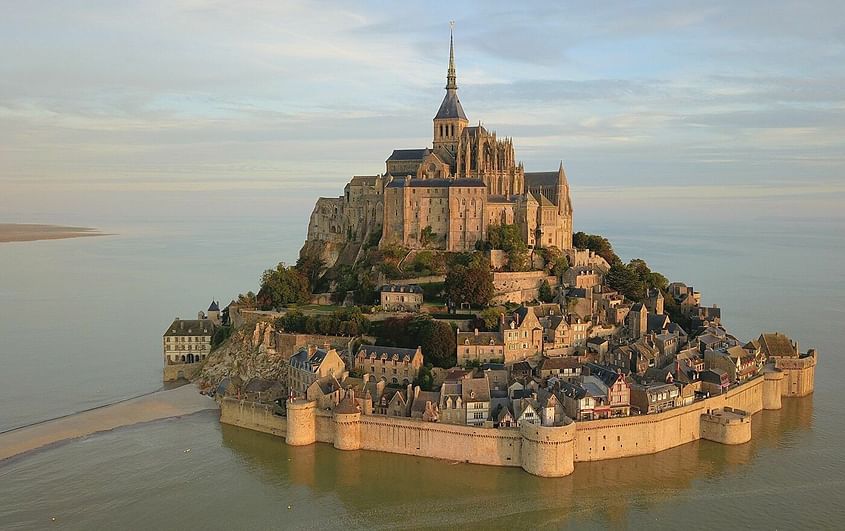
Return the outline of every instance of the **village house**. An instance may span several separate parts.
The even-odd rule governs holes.
[[[659,288],[649,288],[647,292],[646,300],[645,304],[650,314],[660,315],[664,313],[664,297]]]
[[[519,361],[539,358],[543,347],[543,329],[537,317],[531,309],[522,306],[511,315],[502,317],[500,325],[500,333],[502,334],[505,348],[504,353],[504,364],[509,365]]]
[[[647,333],[648,319],[648,309],[641,303],[637,303],[632,305],[625,319],[629,335],[630,338],[637,339]]]
[[[460,366],[466,366],[470,363],[478,363],[499,362],[504,363],[505,359],[505,346],[500,332],[480,332],[477,328],[472,332],[464,332],[457,330],[456,341],[457,364]]]
[[[680,396],[679,388],[675,385],[671,383],[654,383],[650,384],[631,384],[630,397],[631,406],[639,411],[640,414],[648,414],[659,413],[666,410],[677,407]]]
[[[305,396],[308,401],[317,401],[317,407],[323,410],[332,409],[338,405],[345,396],[345,392],[343,387],[333,373],[329,375],[315,380],[306,390]]]
[[[469,378],[462,381],[461,397],[466,411],[466,425],[482,426],[488,420],[490,413],[490,402],[491,398],[489,384],[486,376],[481,378]]]
[[[563,381],[559,383],[566,415],[577,421],[593,420],[595,418],[595,412],[596,404],[605,405],[607,397],[600,387],[591,381],[592,385],[585,385],[580,381],[571,382]]]
[[[382,378],[389,383],[407,385],[413,382],[417,377],[419,370],[424,365],[424,358],[420,347],[414,349],[391,347],[386,347],[374,345],[362,345],[355,359],[355,369],[363,373],[369,373],[375,378]]]
[[[588,363],[584,366],[591,376],[601,381],[607,390],[608,404],[611,417],[628,416],[630,412],[630,386],[621,371],[606,367],[593,363]]]
[[[387,387],[384,391],[379,399],[374,406],[375,414],[396,417],[409,417],[411,404],[408,399],[411,391]]]
[[[538,372],[541,378],[547,378],[554,375],[564,379],[571,379],[580,376],[581,372],[581,364],[576,357],[564,356],[558,357],[544,357],[538,366]]]
[[[718,395],[727,391],[730,387],[732,382],[729,375],[725,370],[718,368],[711,368],[700,373],[701,387],[702,391],[710,395]]]
[[[440,395],[439,391],[422,391],[419,386],[415,386],[411,409],[411,417],[423,420],[427,422],[439,422],[440,414],[439,404],[440,400]]]
[[[296,396],[305,397],[309,387],[317,380],[331,375],[342,381],[345,376],[345,365],[343,360],[334,348],[328,349],[320,349],[310,345],[307,349],[302,349],[290,358],[288,370],[288,389]]]
[[[406,312],[416,312],[420,310],[423,302],[423,292],[419,285],[403,285],[389,284],[381,287],[380,292],[380,305],[385,311]]]
[[[163,335],[163,355],[167,365],[196,363],[206,359],[211,349],[211,343],[215,329],[214,322],[210,319],[184,320],[176,318],[171,324]]]
[[[519,427],[526,423],[535,424],[540,424],[541,420],[539,412],[540,406],[536,399],[536,395],[532,395],[528,397],[524,397],[513,400],[513,406],[516,425]]]

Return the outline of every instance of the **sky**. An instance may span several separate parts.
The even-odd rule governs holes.
[[[585,197],[611,197],[620,193],[679,200],[730,197],[813,197],[835,212],[845,196],[845,3],[840,1],[646,2],[310,2],[209,0],[16,2],[0,1],[0,188],[0,220],[63,205],[67,210],[118,197],[214,190],[226,193],[338,195],[351,175],[380,173],[392,149],[430,146],[431,121],[444,94],[450,20],[454,20],[459,97],[470,120],[513,138],[517,155],[528,171],[554,170],[562,160],[573,188]]]

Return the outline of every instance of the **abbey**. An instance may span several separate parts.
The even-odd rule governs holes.
[[[562,163],[556,172],[525,172],[523,164],[516,159],[513,142],[510,138],[501,139],[481,125],[471,126],[458,97],[453,41],[450,37],[450,53],[445,96],[433,120],[433,141],[431,147],[416,149],[397,149],[388,157],[384,174],[372,176],[356,176],[346,185],[343,197],[318,199],[310,219],[306,247],[318,248],[330,258],[328,266],[343,252],[354,253],[355,249],[344,251],[342,247],[349,245],[360,247],[363,242],[380,241],[380,245],[398,244],[411,249],[429,248],[455,252],[475,250],[476,242],[486,240],[488,226],[504,224],[516,225],[528,247],[556,247],[563,250],[572,248],[572,210],[568,183]]]

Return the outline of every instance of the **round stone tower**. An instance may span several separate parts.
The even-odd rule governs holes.
[[[360,420],[361,412],[354,399],[350,396],[345,399],[335,408],[334,413],[335,431],[333,444],[335,448],[342,450],[357,450],[362,447],[361,438],[361,431]]]
[[[317,403],[314,401],[308,401],[304,399],[296,399],[287,401],[287,420],[286,443],[290,445],[299,446],[313,444],[316,440],[316,415]]]
[[[781,397],[783,392],[783,384],[785,373],[772,367],[767,367],[764,372],[763,397],[763,408],[766,410],[776,410],[781,409],[782,405]]]
[[[559,477],[571,474],[574,469],[574,446],[575,424],[571,423],[567,425],[546,427],[530,423],[524,423],[519,430],[522,438],[521,465],[525,471],[538,476],[547,477]]]

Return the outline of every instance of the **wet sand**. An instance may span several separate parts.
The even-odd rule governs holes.
[[[0,243],[7,242],[20,242],[44,240],[74,238],[81,237],[100,236],[107,235],[94,228],[61,226],[57,225],[29,224],[0,223]]]
[[[52,444],[134,424],[187,415],[205,410],[219,408],[212,398],[200,394],[194,385],[189,384],[173,389],[160,391],[139,397],[33,425],[16,429],[0,434],[0,461]]]

